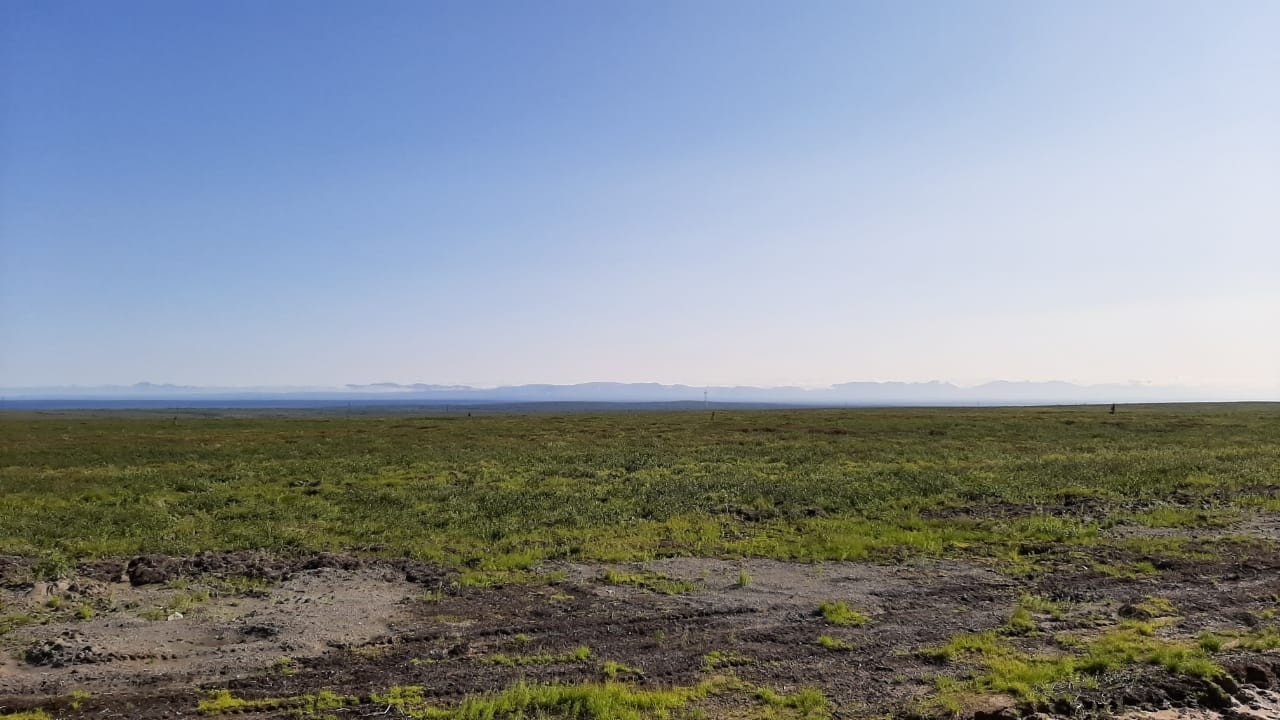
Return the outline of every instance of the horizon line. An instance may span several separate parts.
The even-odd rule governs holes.
[[[280,385],[206,385],[143,381],[127,384],[110,383],[90,384],[61,384],[0,386],[0,392],[49,391],[134,391],[157,390],[170,391],[265,392],[359,392],[490,391],[536,387],[569,388],[598,385],[647,386],[662,388],[779,390],[807,392],[838,389],[850,385],[911,386],[946,386],[962,390],[978,389],[994,385],[1058,385],[1082,389],[1101,388],[1211,390],[1250,391],[1278,391],[1280,386],[1252,386],[1210,382],[1191,383],[1136,380],[1089,382],[1056,379],[1034,380],[1014,380],[1002,378],[973,383],[937,379],[925,380],[849,380],[824,384],[778,384],[718,383],[698,384],[683,382],[592,380],[573,382],[530,382],[490,384],[376,381],[365,383]]]

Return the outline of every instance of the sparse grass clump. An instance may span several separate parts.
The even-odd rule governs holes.
[[[1130,521],[1141,526],[1156,528],[1196,528],[1225,527],[1237,521],[1241,512],[1223,508],[1208,510],[1161,504],[1144,512],[1132,515]]]
[[[23,626],[39,622],[39,616],[29,613],[14,613],[0,616],[0,636],[3,636]]]
[[[643,677],[644,673],[641,670],[616,661],[608,660],[603,663],[601,670],[605,677],[611,680],[615,680],[621,675],[625,676],[627,675],[639,677]]]
[[[1212,678],[1224,674],[1223,669],[1211,660],[1201,646],[1190,643],[1151,637],[1129,628],[1121,628],[1107,633],[1089,643],[1084,658],[1078,662],[1078,666],[1083,672],[1096,673],[1133,664],[1145,664],[1158,665],[1175,674],[1204,678]]]
[[[603,582],[613,585],[627,585],[641,588],[652,591],[671,595],[691,592],[697,589],[697,585],[689,581],[673,579],[661,573],[644,572],[638,573],[627,573],[610,568],[605,570],[601,578]]]
[[[696,690],[675,689],[667,690],[640,690],[616,683],[573,685],[535,685],[520,683],[513,687],[495,694],[467,699],[456,709],[424,716],[463,720],[494,717],[576,717],[594,720],[599,719],[638,720],[658,716],[685,705],[700,695]]]
[[[720,689],[724,683],[716,679],[691,687],[677,687],[662,689],[642,689],[618,682],[567,684],[537,684],[521,681],[504,690],[468,697],[453,707],[430,706],[423,698],[422,687],[398,687],[372,696],[374,703],[392,707],[404,717],[437,720],[486,720],[500,718],[573,718],[577,720],[661,720]]]
[[[853,645],[846,641],[834,638],[832,636],[823,634],[819,636],[817,641],[819,645],[825,648],[835,650],[849,650],[853,649]]]
[[[487,696],[468,698],[454,712],[439,715],[445,718],[463,718],[574,715],[589,718],[643,718],[649,711],[674,709],[688,703],[689,695],[675,691],[642,691],[611,683],[600,685],[530,685],[521,683],[507,690]]]
[[[767,688],[759,688],[756,692],[757,697],[767,705],[776,708],[787,708],[795,710],[800,718],[825,718],[830,716],[830,702],[822,692],[815,688],[805,688],[791,694],[781,694]]]
[[[947,661],[954,660],[964,654],[975,654],[981,656],[993,656],[1002,654],[1007,646],[994,632],[986,632],[974,634],[962,634],[954,636],[945,644],[921,649],[920,654],[928,658],[939,661]]]
[[[198,702],[197,709],[200,713],[208,715],[218,715],[236,712],[273,710],[279,708],[285,701],[278,699],[271,699],[249,700],[236,697],[229,690],[224,689],[211,692]]]
[[[1178,610],[1168,598],[1153,596],[1146,596],[1143,600],[1133,605],[1134,610],[1142,616],[1149,618],[1158,618],[1175,617],[1179,615]]]
[[[1225,672],[1210,657],[1203,644],[1159,638],[1144,634],[1134,627],[1122,624],[1096,637],[1073,641],[1078,653],[1030,655],[1021,651],[994,632],[958,635],[942,645],[923,649],[920,655],[937,661],[970,663],[982,669],[965,682],[948,679],[939,683],[940,701],[945,704],[958,702],[957,698],[967,693],[1004,693],[1021,700],[1035,701],[1047,698],[1055,686],[1066,681],[1089,685],[1096,675],[1134,665],[1159,665],[1172,674],[1211,679]]]
[[[723,651],[717,650],[703,655],[703,672],[713,672],[721,668],[747,664],[753,662],[752,658],[736,651],[728,650]]]
[[[466,570],[459,575],[457,582],[462,587],[483,588],[513,584],[525,584],[538,582],[541,578],[537,573],[525,570]]]
[[[1064,612],[1063,603],[1053,601],[1038,595],[1025,593],[1020,596],[1018,606],[1025,608],[1032,613],[1049,616],[1054,619],[1062,619]]]
[[[1264,652],[1280,648],[1280,630],[1273,626],[1266,626],[1258,630],[1243,634],[1234,644],[1239,647],[1248,650],[1259,652]]]
[[[220,715],[253,712],[272,712],[286,710],[292,710],[304,716],[313,716],[321,712],[360,705],[360,700],[356,697],[339,695],[327,689],[323,689],[313,694],[303,695],[286,698],[268,698],[253,700],[235,697],[228,689],[209,692],[197,705],[198,712],[207,715]]]
[[[215,597],[238,596],[257,597],[264,596],[271,586],[271,582],[267,579],[243,576],[227,576],[223,577],[212,577],[202,580],[209,588],[209,593]]]
[[[818,611],[829,624],[844,626],[859,626],[869,621],[869,616],[864,613],[850,608],[843,602],[828,602],[820,603]]]
[[[1001,630],[1002,634],[1024,636],[1039,634],[1039,627],[1036,620],[1036,616],[1046,616],[1053,619],[1060,619],[1063,615],[1063,610],[1061,604],[1036,595],[1023,593],[1015,605],[1007,622]]]
[[[1025,606],[1016,605],[1008,621],[1003,629],[1005,633],[1013,635],[1029,635],[1037,631],[1037,626],[1032,617],[1031,613]]]
[[[75,571],[75,564],[61,550],[55,549],[45,553],[38,563],[33,568],[35,579],[50,581],[59,580],[71,577]]]
[[[145,611],[140,615],[146,619],[156,621],[164,620],[176,613],[186,614],[210,599],[210,593],[205,590],[185,590],[178,593],[163,606],[154,607]]]
[[[1210,631],[1204,631],[1198,636],[1197,641],[1200,648],[1207,653],[1216,653],[1222,650],[1225,644],[1224,638]]]
[[[1096,562],[1089,565],[1093,570],[1112,577],[1131,579],[1155,574],[1159,572],[1152,562],[1146,560],[1129,563],[1114,563]]]
[[[590,648],[586,646],[580,646],[571,651],[560,653],[522,654],[509,655],[501,653],[489,655],[484,660],[488,663],[512,667],[561,663],[587,662],[592,656]]]
[[[74,710],[79,710],[84,702],[92,697],[90,693],[86,691],[77,689],[72,691],[68,697],[70,707]]]
[[[405,714],[407,710],[420,705],[424,703],[424,688],[420,686],[405,686],[395,685],[382,692],[371,693],[370,698],[374,704],[388,706],[397,710],[401,714]]]

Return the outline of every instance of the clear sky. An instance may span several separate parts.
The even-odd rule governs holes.
[[[433,2],[283,0],[67,2],[8,0],[0,4],[0,386],[165,382],[205,385],[331,385],[380,381],[491,384],[596,380],[811,385],[858,380],[1062,380],[1280,386],[1280,2],[715,1]]]

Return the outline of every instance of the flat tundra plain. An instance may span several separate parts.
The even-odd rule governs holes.
[[[1042,717],[1277,717],[1280,662],[1280,405],[1234,404],[1101,407],[502,414],[434,412],[65,412],[0,414],[0,718],[159,717],[667,718]]]

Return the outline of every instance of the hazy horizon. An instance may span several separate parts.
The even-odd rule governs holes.
[[[242,388],[177,386],[143,383],[133,386],[0,389],[0,410],[232,408],[328,408],[353,405],[390,408],[432,407],[541,408],[558,411],[580,409],[673,409],[796,407],[949,407],[1055,405],[1136,405],[1164,403],[1280,402],[1280,391],[1126,384],[1080,386],[1066,383],[997,382],[968,387],[944,383],[882,383],[850,382],[820,388],[664,385],[652,383],[597,382],[572,385],[539,384],[497,387],[380,384],[337,387],[270,387]]]
[[[617,2],[352,3],[48,2],[13,0],[0,9],[0,387],[127,385],[144,380],[206,386],[329,386],[390,382],[485,386],[598,381],[817,387],[852,381],[950,382],[967,387],[999,379],[1280,390],[1280,83],[1280,3],[1113,3]]]
[[[974,382],[961,382],[937,378],[925,380],[849,379],[823,384],[754,384],[667,382],[647,380],[622,380],[595,378],[578,381],[558,383],[534,382],[492,384],[457,382],[451,383],[422,380],[401,381],[385,380],[362,383],[307,384],[267,384],[223,385],[144,380],[126,383],[27,385],[0,385],[0,390],[58,389],[110,390],[255,391],[320,391],[435,390],[458,389],[487,390],[541,386],[567,388],[594,385],[644,386],[730,389],[741,388],[768,390],[779,389],[820,390],[856,385],[950,386],[960,389],[972,389],[997,385],[1063,385],[1082,389],[1099,387],[1217,389],[1243,392],[1276,393],[1280,388],[1253,387],[1227,384],[1161,384],[1136,379],[1087,383],[1051,378],[1039,379],[997,378]]]

